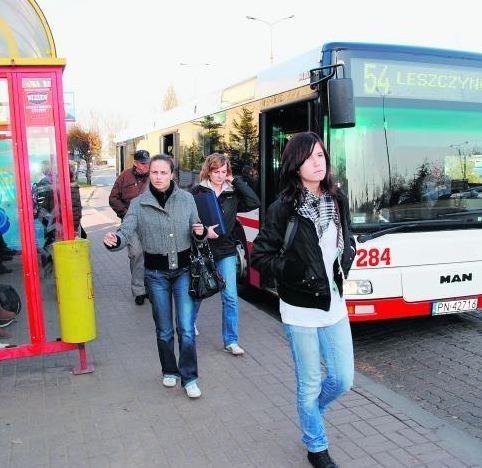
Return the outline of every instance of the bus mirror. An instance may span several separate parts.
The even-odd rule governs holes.
[[[328,98],[329,108],[330,128],[346,128],[355,126],[354,100],[353,93],[353,83],[351,78],[336,78],[328,81]]]

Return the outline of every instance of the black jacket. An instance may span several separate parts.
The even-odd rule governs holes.
[[[265,222],[254,242],[251,254],[251,265],[263,274],[276,279],[279,297],[285,302],[297,306],[329,310],[331,301],[330,287],[323,260],[323,253],[319,246],[318,238],[315,227],[312,221],[297,214],[298,222],[298,227],[291,246],[284,256],[280,254],[289,217],[293,213],[290,207],[278,198],[268,209]],[[333,265],[333,275],[341,296],[343,293],[343,277],[347,275],[350,269],[356,253],[355,241],[351,233],[348,205],[346,196],[339,190],[334,197],[339,209],[344,243],[344,249],[341,259],[341,269],[337,258]],[[293,269],[300,271],[300,278],[292,279]]]
[[[226,230],[226,234],[216,239],[209,239],[209,243],[215,259],[221,259],[235,254],[236,250],[236,239],[234,233],[237,220],[236,219],[237,212],[247,212],[256,209],[261,205],[259,199],[256,194],[242,178],[238,177],[234,177],[232,184],[234,190],[225,190],[219,195],[218,199],[223,213]],[[192,188],[192,195],[204,192],[211,191],[211,189],[203,185],[198,185]]]

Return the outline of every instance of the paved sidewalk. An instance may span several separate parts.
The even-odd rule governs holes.
[[[180,387],[170,389],[162,387],[150,305],[136,306],[130,294],[128,262],[126,252],[112,253],[102,247],[101,239],[111,224],[111,217],[87,207],[84,211],[91,247],[96,299],[98,338],[87,346],[89,361],[97,367],[93,374],[73,376],[70,371],[78,362],[78,352],[0,362],[0,467],[10,468],[61,467],[201,467],[309,467],[299,433],[295,401],[295,378],[288,345],[279,322],[245,301],[240,301],[240,344],[248,351],[244,357],[234,357],[222,351],[219,297],[215,297],[203,302],[199,318],[198,355],[202,398],[190,401]],[[482,448],[480,442],[420,409],[414,404],[358,373],[355,388],[331,407],[327,417],[331,453],[341,467],[482,467]]]

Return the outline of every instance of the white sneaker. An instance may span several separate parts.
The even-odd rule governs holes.
[[[175,376],[169,375],[167,375],[163,377],[162,382],[165,387],[175,387],[177,382],[177,378]]]
[[[189,398],[199,398],[201,395],[201,391],[198,386],[196,382],[194,382],[185,386],[186,393]]]
[[[195,322],[194,325],[195,336],[199,336],[199,331]]]
[[[232,354],[232,355],[239,356],[244,354],[245,353],[244,349],[240,347],[237,343],[232,343],[224,348],[225,351]]]

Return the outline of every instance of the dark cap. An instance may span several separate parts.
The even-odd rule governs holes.
[[[150,159],[150,155],[148,151],[144,150],[139,150],[135,152],[134,156],[134,160],[139,162],[140,163],[144,164],[148,163]]]

